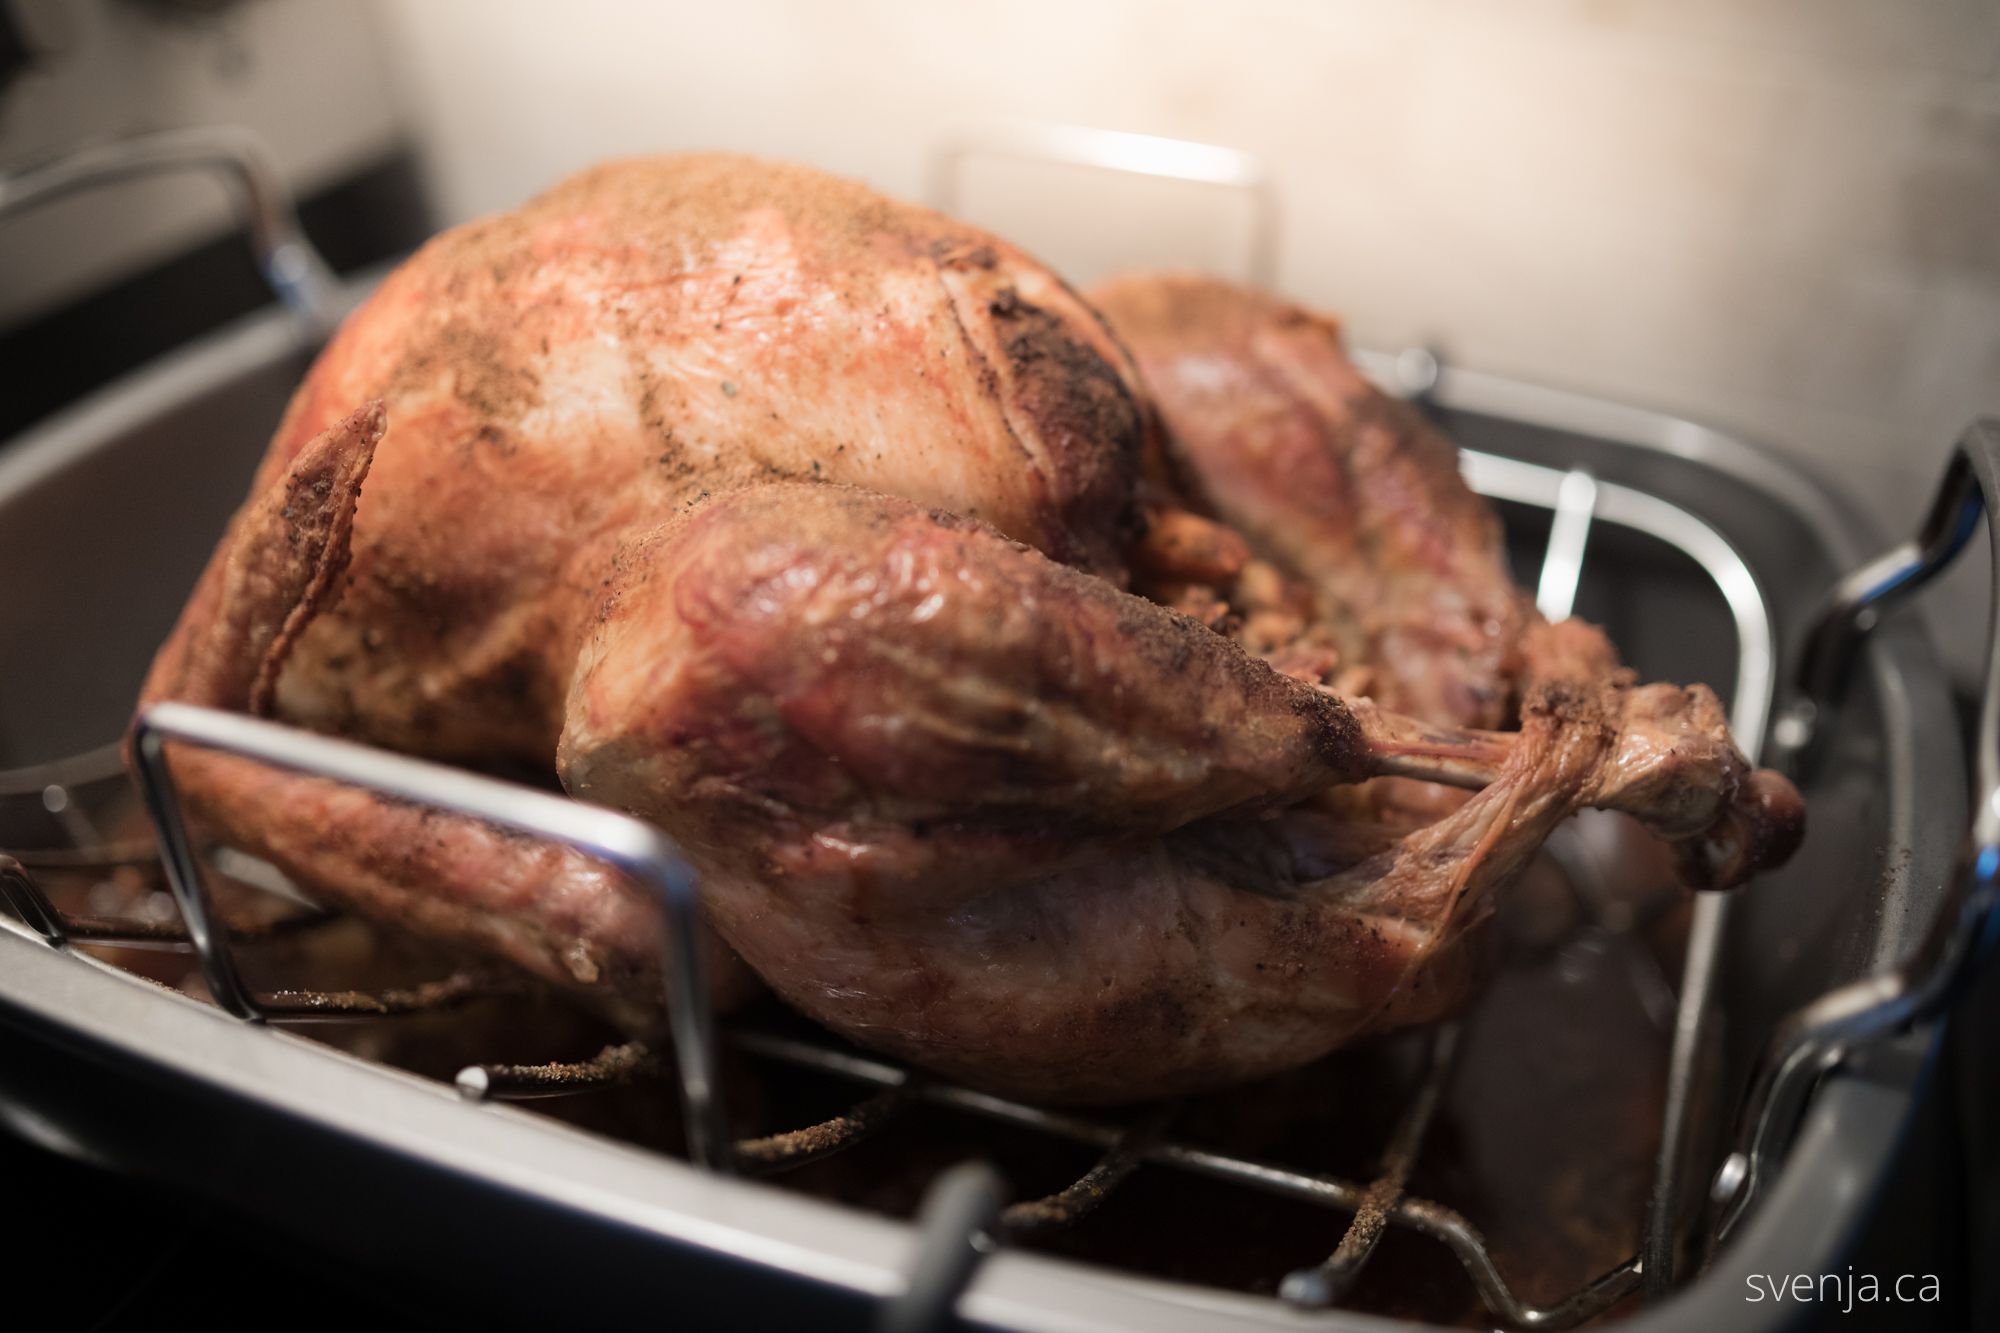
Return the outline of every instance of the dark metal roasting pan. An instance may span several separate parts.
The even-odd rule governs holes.
[[[1991,913],[1994,813],[1967,833],[1968,785],[1946,684],[1932,650],[1910,618],[1877,613],[1965,544],[1993,493],[2000,427],[1970,430],[1927,538],[1867,566],[1882,548],[1855,514],[1793,466],[1698,425],[1403,356],[1362,358],[1371,374],[1422,400],[1467,451],[1467,476],[1502,506],[1524,575],[1548,609],[1601,616],[1644,675],[1711,681],[1731,704],[1739,736],[1800,776],[1813,827],[1797,861],[1730,901],[1703,901],[1689,929],[1652,1203],[1640,1252],[1587,1287],[1542,1306],[1516,1295],[1455,1212],[1417,1198],[1394,1203],[1386,1225],[1445,1246],[1500,1323],[1549,1328],[1577,1321],[1645,1288],[1628,1328],[1771,1327],[1782,1312],[1744,1301],[1745,1275],[1840,1272],[1868,1203],[1891,1173],[1945,1011],[1973,964],[1980,913]],[[13,913],[0,912],[0,1117],[11,1130],[67,1154],[219,1197],[305,1240],[383,1270],[505,1292],[513,1313],[569,1323],[691,1304],[757,1325],[922,1327],[949,1310],[979,1327],[1034,1329],[1406,1328],[1314,1299],[1310,1272],[1265,1295],[1168,1280],[984,1240],[995,1228],[992,1178],[973,1167],[943,1174],[914,1223],[823,1200],[474,1096],[485,1075],[443,1081],[398,1070],[237,1013],[211,965],[212,1004],[146,981],[60,940],[28,873],[0,863]],[[19,856],[74,844],[70,814],[97,790],[146,666],[233,508],[314,343],[296,314],[273,308],[132,376],[14,441],[0,459],[0,845]],[[1131,1170],[1231,1180],[1356,1212],[1350,1187],[1175,1143],[1093,1140],[1090,1125],[949,1088],[934,1095],[957,1110],[1107,1149],[1106,1190]],[[681,909],[693,890],[662,840],[573,806],[573,835],[611,850]],[[155,718],[160,733],[338,765],[282,732],[181,708]],[[679,1069],[691,1130],[729,1127],[702,1098],[719,1037],[679,1003]],[[438,798],[546,829],[558,800],[484,780],[430,788]],[[831,1046],[815,1059],[875,1092],[900,1072]],[[363,753],[354,775],[391,788],[430,781],[423,766]],[[191,867],[169,865],[179,903],[199,936],[203,901]],[[1993,790],[1995,734],[1989,681],[1979,790]],[[228,1259],[208,1254],[189,1281],[219,1280]],[[726,1137],[692,1152],[727,1168]]]

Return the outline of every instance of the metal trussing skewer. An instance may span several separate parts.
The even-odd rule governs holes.
[[[658,900],[666,923],[664,969],[690,1158],[699,1165],[726,1171],[730,1144],[717,1078],[714,1029],[699,951],[695,874],[671,841],[655,827],[627,815],[460,770],[298,730],[252,717],[166,701],[143,710],[133,726],[132,743],[140,785],[158,834],[169,880],[217,1002],[236,1016],[257,1022],[267,1015],[241,982],[214,912],[179,804],[165,750],[168,740],[235,754],[285,769],[339,781],[428,806],[454,811],[559,843],[607,863],[637,882]]]

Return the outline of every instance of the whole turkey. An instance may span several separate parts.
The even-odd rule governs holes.
[[[1301,1064],[1352,1038],[1441,1014],[1472,984],[1465,934],[1558,822],[1587,804],[1627,811],[1676,844],[1691,883],[1724,888],[1787,856],[1803,828],[1796,792],[1742,760],[1707,689],[1634,685],[1592,628],[1540,622],[1505,577],[1492,519],[1456,479],[1449,447],[1352,373],[1328,324],[1259,296],[1191,279],[1136,278],[1105,292],[1112,323],[1033,259],[979,231],[809,170],[715,155],[603,165],[509,214],[446,233],[399,269],[344,327],[298,391],[243,507],[157,660],[143,696],[242,709],[416,754],[560,782],[573,795],[640,814],[674,835],[699,868],[724,999],[762,979],[788,1003],[853,1039],[985,1087],[1049,1100],[1114,1101],[1211,1086]],[[661,1017],[651,911],[602,867],[481,823],[223,756],[174,751],[187,805],[211,836],[271,860],[325,901],[515,963],[642,1031]]]

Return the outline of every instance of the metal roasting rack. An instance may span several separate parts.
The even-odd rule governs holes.
[[[1131,1124],[994,1097],[820,1040],[718,1026],[709,1009],[694,937],[700,884],[671,841],[648,823],[551,794],[237,715],[166,702],[147,710],[133,730],[137,773],[158,846],[102,843],[58,779],[42,793],[49,811],[65,811],[74,849],[0,857],[0,897],[53,950],[102,945],[193,950],[215,1003],[247,1024],[381,1021],[479,1001],[520,984],[473,971],[397,991],[250,991],[238,974],[234,952],[338,919],[310,908],[256,929],[226,924],[216,911],[175,790],[167,744],[214,749],[505,825],[608,862],[660,905],[672,1051],[626,1042],[583,1062],[468,1065],[454,1081],[468,1103],[572,1097],[641,1080],[668,1080],[679,1089],[689,1159],[715,1174],[777,1175],[869,1139],[919,1104],[939,1106],[1095,1150],[1094,1164],[1056,1193],[1003,1206],[1007,1183],[978,1162],[942,1173],[920,1207],[906,1284],[883,1305],[878,1326],[903,1333],[944,1323],[987,1256],[1010,1241],[1067,1227],[1091,1213],[1137,1172],[1176,1171],[1325,1208],[1352,1218],[1325,1261],[1282,1276],[1279,1298],[1305,1311],[1341,1306],[1389,1229],[1427,1236],[1454,1256],[1494,1319],[1520,1329],[1564,1329],[1601,1313],[1642,1287],[1651,1295],[1672,1289],[1680,1275],[1676,1228],[1691,1206],[1689,1134],[1731,900],[1707,894],[1697,902],[1676,1012],[1659,1151],[1640,1250],[1555,1302],[1531,1305],[1511,1288],[1477,1229],[1456,1209],[1406,1192],[1460,1047],[1461,1022],[1442,1025],[1429,1035],[1417,1084],[1394,1121],[1372,1178],[1358,1181],[1210,1150],[1176,1139],[1171,1105]],[[1955,893],[1925,942],[1900,969],[1829,993],[1782,1027],[1752,1089],[1738,1144],[1708,1191],[1719,1210],[1709,1239],[1726,1238],[1772,1179],[1818,1078],[1862,1047],[1942,1012],[2000,933],[2000,659],[1989,658],[1978,762],[1979,801]],[[1538,608],[1553,620],[1569,615],[1598,523],[1645,533],[1686,555],[1706,572],[1730,610],[1737,641],[1731,727],[1753,760],[1775,712],[1778,676],[1772,620],[1757,579],[1725,537],[1692,513],[1645,491],[1493,454],[1466,452],[1464,474],[1478,493],[1549,514],[1550,534],[1536,583]],[[1856,647],[1884,610],[1948,563],[2000,500],[2000,422],[1968,431],[1923,535],[1844,582],[1819,621],[1772,734],[1779,767],[1808,769]],[[982,150],[1192,180],[1248,191],[1256,208],[1248,270],[1267,280],[1275,263],[1276,209],[1267,173],[1247,154],[1143,136],[1017,124],[1000,134],[958,136],[939,156],[933,186],[946,204],[957,161]],[[33,189],[0,190],[0,213],[86,182],[164,166],[221,165],[239,180],[271,281],[311,326],[326,326],[323,273],[250,150],[210,138],[165,136],[44,175]],[[856,1086],[856,1101],[833,1119],[754,1139],[735,1136],[715,1072],[724,1042],[747,1058],[831,1076]],[[158,855],[182,923],[64,914],[40,887],[38,872],[147,864]],[[1444,372],[1434,355],[1417,348],[1396,359],[1359,358],[1392,388],[1421,401]]]
[[[16,912],[53,947],[117,943],[193,949],[215,1003],[250,1024],[382,1020],[500,995],[511,983],[494,976],[462,972],[428,985],[381,993],[300,991],[254,994],[240,978],[232,949],[334,919],[307,911],[256,932],[228,929],[220,919],[183,816],[168,757],[169,743],[217,750],[492,822],[565,845],[613,865],[661,904],[673,1050],[664,1057],[635,1042],[611,1047],[586,1062],[468,1066],[455,1082],[467,1101],[520,1101],[580,1095],[646,1078],[678,1083],[691,1160],[714,1171],[774,1176],[863,1141],[921,1102],[1047,1135],[1100,1154],[1084,1175],[1054,1194],[1002,1206],[1005,1184],[985,1168],[948,1172],[935,1183],[923,1210],[906,1293],[884,1314],[884,1327],[929,1328],[947,1312],[995,1245],[1079,1222],[1138,1170],[1175,1170],[1349,1214],[1352,1220],[1326,1261],[1282,1276],[1280,1298],[1304,1310],[1341,1305],[1390,1228],[1425,1236],[1449,1249],[1495,1320],[1522,1329],[1564,1329],[1602,1312],[1641,1286],[1645,1261],[1636,1254],[1555,1303],[1534,1305],[1514,1292],[1476,1227],[1451,1206],[1405,1193],[1407,1182],[1453,1069],[1461,1025],[1443,1024],[1429,1038],[1416,1087],[1396,1119],[1371,1180],[1307,1172],[1176,1141],[1171,1108],[1133,1126],[985,1094],[827,1043],[756,1031],[718,1031],[692,942],[699,884],[671,840],[641,820],[541,791],[241,715],[164,702],[143,713],[132,735],[136,771],[182,926],[69,916],[57,911],[19,860],[0,860],[0,886]],[[1568,615],[1596,523],[1647,533],[1686,553],[1707,572],[1729,605],[1739,642],[1732,720],[1740,737],[1760,736],[1770,712],[1775,678],[1771,620],[1749,569],[1721,536],[1691,513],[1637,490],[1489,454],[1467,453],[1464,474],[1481,494],[1549,512],[1552,534],[1537,584],[1539,608],[1553,619]],[[733,1135],[715,1073],[724,1042],[753,1059],[831,1075],[863,1090],[850,1110],[820,1123],[752,1140]],[[103,861],[130,864],[134,848],[108,845]],[[91,855],[81,849],[44,860],[71,866]]]

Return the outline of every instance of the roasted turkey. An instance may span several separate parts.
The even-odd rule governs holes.
[[[1589,804],[1627,811],[1678,845],[1691,882],[1724,888],[1787,856],[1802,828],[1796,792],[1742,760],[1707,689],[1634,685],[1592,628],[1540,622],[1507,579],[1492,516],[1458,482],[1449,446],[1355,375],[1330,324],[1262,297],[1199,280],[1140,277],[1105,290],[1100,314],[1032,258],[968,226],[808,170],[728,156],[627,161],[590,170],[515,212],[442,235],[392,275],[327,348],[292,401],[252,490],[153,668],[142,700],[190,699],[492,771],[553,776],[573,795],[639,814],[674,835],[698,867],[724,997],[746,984],[732,950],[787,1003],[852,1039],[981,1086],[1049,1100],[1118,1101],[1217,1085],[1299,1064],[1357,1037],[1443,1013],[1471,983],[1464,936],[1561,819]],[[186,802],[211,836],[269,859],[328,902],[509,961],[645,1031],[661,1016],[655,928],[649,907],[591,862],[476,822],[222,756],[173,751]]]

